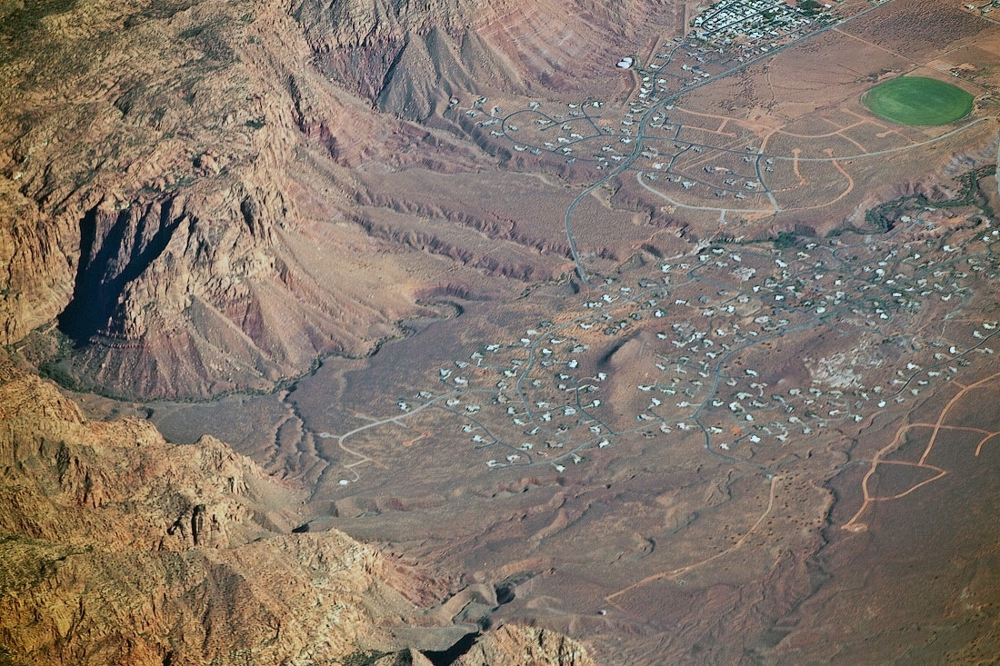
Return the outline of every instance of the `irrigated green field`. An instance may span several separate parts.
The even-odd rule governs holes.
[[[901,124],[917,126],[942,125],[959,119],[965,116],[972,110],[974,98],[971,94],[953,85],[936,79],[921,77],[901,76],[873,87],[863,95],[862,102],[875,114],[881,117]]]

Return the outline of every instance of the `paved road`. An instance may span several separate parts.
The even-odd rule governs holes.
[[[571,219],[574,211],[581,201],[597,189],[632,166],[644,150],[644,143],[647,139],[646,132],[651,118],[664,107],[671,104],[689,92],[715,83],[802,43],[879,9],[893,0],[887,1],[868,8],[852,16],[818,29],[793,41],[708,78],[665,97],[645,111],[639,121],[638,132],[634,139],[634,147],[631,154],[606,175],[581,192],[568,207],[565,213],[565,231],[579,278],[586,285],[593,286],[587,276],[587,271],[582,261],[572,229]]]

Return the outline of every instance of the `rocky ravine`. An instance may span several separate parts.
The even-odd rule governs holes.
[[[342,663],[345,659],[405,651],[390,659],[403,659],[410,647],[441,650],[472,628],[433,623],[434,616],[410,601],[432,601],[447,595],[444,586],[335,531],[318,534],[290,534],[300,493],[270,481],[254,463],[211,437],[190,446],[170,446],[149,423],[136,420],[91,423],[47,382],[18,370],[6,358],[0,359],[0,561],[0,664],[147,664]],[[552,632],[509,626],[482,636],[459,664],[592,663],[581,646]],[[408,623],[424,627],[415,634]]]

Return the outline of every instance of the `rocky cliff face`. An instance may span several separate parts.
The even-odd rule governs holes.
[[[404,660],[412,647],[445,646],[468,629],[438,625],[408,599],[442,598],[445,588],[336,531],[319,534],[290,534],[299,500],[298,491],[273,483],[253,462],[207,436],[192,446],[170,446],[148,423],[132,419],[98,423],[85,421],[78,408],[40,378],[16,370],[6,358],[0,358],[0,561],[0,662],[15,664],[235,664],[254,663],[333,664],[358,655],[392,653],[391,659]],[[589,664],[581,647],[528,629],[504,628],[473,645],[490,660],[457,663],[523,664],[520,653],[540,655],[538,663]],[[408,628],[407,621],[421,624],[418,640]]]
[[[449,96],[490,89],[516,94],[587,91],[606,85],[606,54],[617,48],[629,48],[644,17],[673,12],[674,5],[656,0],[563,0],[476,2],[445,0],[423,3],[382,0],[375,2],[344,1],[326,5],[307,0],[294,2],[291,11],[303,27],[320,67],[352,92],[375,102],[381,109],[411,119],[424,121],[446,104]]]
[[[38,378],[19,373],[5,361],[0,363],[0,548],[5,565],[0,577],[0,651],[15,663],[52,664],[275,663],[325,662],[356,650],[358,641],[383,638],[387,632],[375,626],[377,615],[389,609],[405,612],[409,604],[385,583],[395,575],[377,552],[336,532],[320,535],[287,535],[295,492],[271,483],[252,462],[210,437],[192,446],[172,447],[147,423],[134,420],[102,423],[85,422],[76,406]]]
[[[284,6],[252,2],[153,2],[30,3],[2,19],[0,87],[0,165],[0,266],[0,343],[9,344],[54,317],[76,350],[58,371],[82,386],[120,394],[202,396],[234,388],[268,388],[280,377],[299,373],[323,353],[363,354],[384,337],[396,334],[394,322],[416,309],[380,243],[344,221],[337,204],[352,179],[345,167],[364,155],[422,139],[395,134],[395,120],[380,125],[358,101],[342,95],[308,64],[312,52]]]
[[[576,641],[555,632],[543,629],[509,625],[505,625],[478,642],[469,651],[454,662],[455,666],[503,666],[528,665],[595,666],[595,663],[589,656],[585,648]]]
[[[479,231],[497,223],[492,213],[457,223],[455,241],[381,221],[409,204],[393,174],[414,167],[438,174],[496,169],[498,159],[482,151],[468,131],[439,115],[451,96],[494,90],[523,95],[607,86],[606,58],[635,41],[635,17],[665,14],[661,0],[574,0],[410,3],[397,0],[271,3],[249,0],[65,0],[55,3],[25,0],[0,14],[0,217],[0,344],[16,343],[42,324],[57,322],[63,349],[49,358],[49,370],[68,384],[112,394],[149,397],[204,397],[235,389],[266,389],[307,369],[322,354],[368,354],[382,339],[400,334],[395,322],[418,313],[416,294],[438,286],[426,276],[441,274],[439,258],[510,281],[550,279],[566,268],[565,248],[557,247],[541,261],[536,248],[557,245],[559,239],[500,233],[485,247]],[[470,180],[458,197],[473,201],[480,184]],[[487,259],[499,255],[526,255],[507,264]],[[425,185],[416,177],[409,182],[418,194]]]

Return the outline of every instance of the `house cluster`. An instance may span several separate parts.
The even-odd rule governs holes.
[[[991,2],[972,4],[965,4],[964,7],[966,10],[978,13],[980,15],[985,15],[990,14],[995,10],[1000,9],[1000,1],[996,0],[992,0]]]
[[[786,36],[794,38],[818,22],[823,22],[826,16],[825,11],[833,7],[827,3],[821,5],[809,0],[795,7],[782,0],[721,0],[693,19],[691,36],[699,40],[722,46],[753,40],[759,40]]]
[[[829,428],[860,427],[883,410],[924,394],[935,383],[956,379],[974,356],[992,356],[1000,321],[973,322],[960,318],[942,329],[918,335],[921,311],[954,300],[960,308],[971,296],[971,281],[997,278],[998,257],[991,252],[1000,235],[988,221],[966,232],[941,229],[931,236],[922,212],[904,222],[911,231],[892,242],[847,243],[823,239],[782,247],[705,244],[691,254],[655,264],[631,276],[610,277],[578,303],[577,314],[564,313],[560,322],[541,321],[507,343],[493,342],[435,373],[446,393],[435,395],[425,391],[398,403],[407,416],[433,401],[460,418],[459,429],[491,468],[545,464],[560,472],[586,461],[590,451],[611,450],[626,436],[669,438],[700,433],[711,450],[723,456],[751,458],[767,447],[780,447]],[[621,403],[623,377],[599,369],[598,356],[608,352],[604,336],[630,335],[642,328],[649,371],[636,376],[631,400]],[[833,334],[812,342],[802,364],[808,372],[804,377],[772,363],[780,347],[796,348],[797,339],[825,329]],[[906,352],[884,355],[874,349],[887,344],[897,351],[905,344]]]

